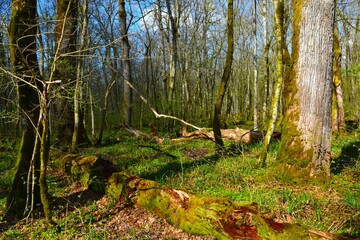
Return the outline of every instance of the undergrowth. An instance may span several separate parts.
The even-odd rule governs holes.
[[[168,141],[164,144],[158,145],[126,135],[126,138],[120,132],[116,139],[121,139],[100,148],[88,148],[83,150],[82,154],[98,155],[115,163],[120,170],[126,171],[144,178],[157,181],[164,185],[174,188],[185,189],[204,196],[223,197],[228,198],[240,204],[256,203],[261,211],[280,222],[299,223],[321,230],[337,233],[347,233],[360,237],[360,170],[358,133],[354,132],[350,135],[336,137],[333,143],[333,149],[332,176],[330,180],[322,181],[307,178],[299,179],[292,178],[285,172],[279,171],[279,164],[275,158],[279,143],[272,141],[266,168],[259,166],[258,161],[261,147],[260,143],[247,145],[227,143],[227,148],[237,154],[228,154],[215,158],[214,145],[211,141],[203,140],[196,140],[172,143]],[[66,204],[56,210],[54,216],[63,231],[59,233],[54,230],[43,231],[44,221],[36,221],[7,229],[3,229],[2,235],[8,238],[24,238],[31,228],[31,238],[40,239],[67,238],[102,239],[111,236],[100,225],[106,223],[108,214],[114,208],[114,203],[110,202],[104,207],[99,210],[94,201],[89,201],[70,209]],[[10,185],[12,170],[16,156],[16,148],[5,153],[0,153],[0,167],[1,171],[0,190],[0,201],[2,213],[4,209],[6,192]],[[70,194],[71,187],[61,182],[61,177],[50,175],[48,180],[51,195],[59,197]]]

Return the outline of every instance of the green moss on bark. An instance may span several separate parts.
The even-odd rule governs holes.
[[[113,174],[108,183],[107,189],[107,193],[117,200],[125,200],[139,207],[147,209],[168,222],[174,226],[192,234],[200,235],[213,236],[217,239],[254,239],[258,240],[263,239],[316,239],[316,236],[312,236],[306,227],[298,225],[276,223],[259,212],[255,204],[251,205],[239,206],[223,198],[209,198],[203,197],[181,190],[168,188],[164,187],[153,181],[143,179],[123,173],[119,172]]]
[[[106,189],[106,181],[116,169],[112,162],[108,161],[96,156],[92,156],[71,154],[67,154],[57,161],[62,171],[66,173],[70,182],[76,182],[80,183],[84,187],[93,190],[100,193],[105,193]]]

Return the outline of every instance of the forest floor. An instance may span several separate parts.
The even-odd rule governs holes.
[[[280,168],[275,156],[279,143],[275,141],[271,145],[267,167],[261,168],[257,161],[260,152],[261,144],[239,145],[227,143],[231,153],[218,158],[214,158],[214,146],[212,142],[202,139],[185,142],[171,143],[167,141],[160,145],[151,144],[144,140],[138,139],[124,132],[119,132],[110,138],[103,147],[82,149],[81,154],[96,155],[113,162],[120,169],[143,178],[154,180],[168,187],[185,189],[202,196],[221,197],[227,198],[239,204],[257,203],[260,211],[279,222],[298,223],[319,230],[349,236],[360,237],[360,133],[354,132],[334,138],[333,147],[332,178],[325,180],[290,176],[284,168]],[[49,191],[54,201],[53,217],[59,228],[45,228],[45,223],[40,213],[35,212],[26,219],[16,223],[8,222],[0,218],[0,239],[214,239],[209,236],[194,236],[173,227],[155,215],[142,209],[124,205],[109,198],[83,188],[76,184],[70,184],[62,172],[55,168],[54,159],[49,163],[48,178]],[[14,143],[5,139],[0,142],[0,216],[4,213],[6,194],[9,188],[17,151]]]

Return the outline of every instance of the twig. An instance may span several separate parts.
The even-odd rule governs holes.
[[[139,147],[143,147],[150,148],[165,155],[170,157],[174,159],[177,159],[178,157],[169,153],[165,152],[164,151],[153,146],[147,145],[139,145]]]
[[[137,91],[137,90],[129,81],[125,80],[125,83],[138,94],[141,100],[148,106],[155,116],[157,118],[166,118],[175,120],[179,121],[185,125],[189,126],[193,128],[202,132],[205,128],[201,128],[194,125],[185,121],[185,120],[178,118],[174,116],[162,114],[159,114],[150,104],[145,97],[141,96],[143,95]]]

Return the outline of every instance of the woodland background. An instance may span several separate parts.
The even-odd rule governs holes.
[[[292,223],[294,209],[312,206],[313,221],[311,227],[319,227],[313,222],[322,222],[321,230],[357,235],[359,225],[354,224],[359,217],[358,160],[358,136],[360,114],[359,51],[360,1],[329,1],[325,3],[276,0],[272,1],[262,0],[227,1],[219,0],[192,1],[186,0],[129,1],[119,0],[87,0],[15,1],[3,0],[0,4],[0,77],[0,124],[5,180],[3,194],[7,196],[4,213],[17,219],[32,215],[36,203],[42,204],[47,224],[54,225],[48,188],[57,172],[54,162],[66,153],[97,154],[142,177],[178,187],[177,181],[189,189],[194,178],[193,167],[205,163],[215,167],[219,159],[238,166],[238,176],[245,175],[244,182],[251,182],[250,165],[262,166],[254,169],[256,181],[263,182],[276,178],[275,185],[280,188],[279,202],[291,203],[294,184],[301,182],[299,188],[320,185],[328,191],[333,188],[341,191],[334,195],[340,197],[341,221],[329,213],[332,224],[326,227],[317,211],[326,207],[317,207],[321,198],[312,190],[289,210],[282,221]],[[123,159],[112,155],[126,145],[129,151],[138,144],[131,134],[139,138],[140,143],[157,142],[144,146],[179,162],[181,167],[168,163],[166,168],[171,174],[159,170],[154,155],[154,166],[147,166],[158,173],[150,174],[142,158],[138,164],[129,164]],[[226,189],[216,190],[215,196],[227,196],[238,201],[237,188],[230,194],[234,181],[220,177]],[[215,146],[190,141],[183,153],[175,138],[179,137],[186,142],[194,136],[215,142]],[[257,142],[265,137],[264,144],[251,142],[245,146],[237,141],[247,134],[253,134]],[[341,192],[343,174],[347,174],[348,192]],[[273,142],[269,145],[272,131],[282,142]],[[327,179],[334,179],[334,186],[322,185]],[[291,195],[281,186],[283,181],[288,183]],[[149,153],[140,151],[134,158],[145,157]],[[221,166],[214,174],[224,174]],[[189,161],[188,169],[183,167],[183,161]],[[242,163],[232,162],[240,159],[243,155]],[[244,201],[250,204],[251,195]],[[304,10],[312,6],[310,13]],[[114,149],[106,149],[114,143]],[[245,188],[256,187],[245,184]]]

